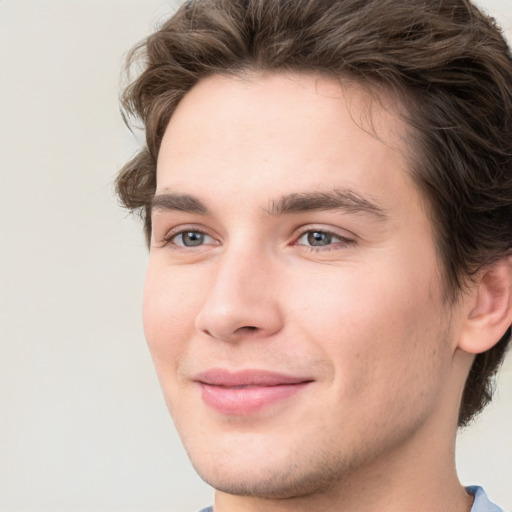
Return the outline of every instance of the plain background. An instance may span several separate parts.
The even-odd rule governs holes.
[[[159,0],[0,0],[0,216],[2,241],[0,273],[0,508],[3,512],[117,511],[121,512],[195,511],[212,501],[212,492],[193,472],[168,417],[142,334],[140,306],[142,285],[147,256],[139,223],[118,207],[112,185],[116,171],[137,151],[138,140],[123,126],[118,108],[119,75],[124,53],[172,11],[172,3]],[[502,370],[496,400],[471,430],[460,436],[458,462],[462,482],[484,484],[493,499],[512,509],[512,355]],[[499,20],[512,40],[512,0],[481,0],[481,4]]]

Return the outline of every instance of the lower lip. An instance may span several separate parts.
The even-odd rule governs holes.
[[[201,383],[202,393],[202,398],[205,403],[221,413],[231,415],[246,415],[260,411],[264,407],[292,396],[304,389],[311,382],[303,382],[295,384],[287,384],[271,386],[251,387],[242,388],[215,386]]]

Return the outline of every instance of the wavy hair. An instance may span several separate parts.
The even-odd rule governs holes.
[[[156,189],[156,162],[164,131],[178,103],[199,80],[213,74],[237,75],[249,70],[314,72],[352,80],[370,88],[384,87],[402,100],[413,159],[410,172],[427,203],[448,294],[452,301],[477,271],[512,252],[512,62],[510,50],[496,23],[467,0],[192,0],[183,4],[174,15],[129,54],[127,69],[138,63],[142,70],[123,92],[122,105],[127,120],[143,121],[147,144],[120,172],[115,185],[121,201],[127,208],[141,211],[148,241],[151,233],[150,203]],[[465,426],[492,398],[493,378],[504,357],[511,334],[510,328],[492,349],[476,356],[465,386],[459,416],[459,426]]]

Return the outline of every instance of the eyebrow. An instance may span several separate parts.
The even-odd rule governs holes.
[[[166,210],[183,211],[181,212],[194,213],[204,215],[208,214],[208,209],[202,201],[191,195],[186,194],[162,193],[154,196],[151,202],[151,211]]]
[[[271,215],[278,215],[288,213],[294,213],[329,210],[339,210],[345,213],[363,213],[370,214],[380,220],[386,220],[388,216],[384,209],[373,202],[354,191],[349,189],[334,189],[334,190],[323,192],[310,192],[289,194],[271,202],[271,207],[266,211]]]
[[[264,211],[272,216],[295,213],[332,210],[339,210],[345,213],[356,214],[362,213],[369,214],[380,220],[386,220],[388,216],[383,208],[352,190],[348,189],[335,189],[330,191],[320,192],[308,192],[287,194],[271,201],[269,207]],[[171,210],[204,215],[209,215],[209,210],[205,203],[196,197],[188,194],[170,193],[162,193],[154,196],[151,202],[151,211],[166,210]]]

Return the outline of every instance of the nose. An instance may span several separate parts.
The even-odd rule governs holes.
[[[210,288],[195,321],[196,328],[205,335],[215,339],[232,342],[241,340],[247,337],[262,339],[276,333],[282,328],[283,322],[282,313],[279,304],[277,291],[278,287],[276,276],[270,260],[262,256],[258,257],[241,252],[233,251],[229,254],[223,254],[217,263]]]

